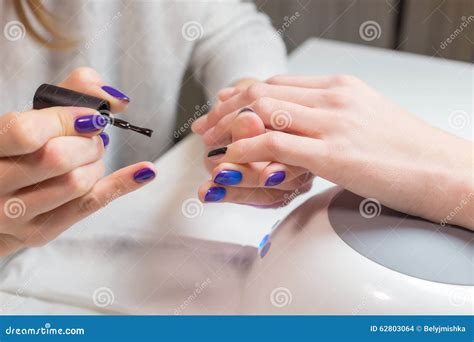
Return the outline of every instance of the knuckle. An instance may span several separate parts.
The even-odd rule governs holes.
[[[266,85],[263,83],[259,82],[251,85],[247,88],[247,94],[250,99],[255,100],[256,100],[263,96],[265,91]]]
[[[80,67],[75,69],[70,73],[69,79],[73,82],[81,83],[90,81],[96,79],[97,75],[97,73],[94,69],[87,67]]]
[[[76,170],[69,172],[66,176],[65,184],[68,190],[74,194],[79,195],[81,195],[89,191],[92,186],[90,181],[86,175],[76,169]]]
[[[284,142],[283,141],[283,134],[277,131],[273,131],[266,134],[266,138],[264,142],[265,147],[275,156],[278,157],[281,153]]]
[[[60,146],[52,141],[49,141],[39,152],[39,156],[40,162],[46,169],[51,170],[59,171],[59,172],[67,170],[68,163],[68,159],[63,154]]]
[[[282,82],[285,77],[285,75],[276,75],[274,76],[269,78],[266,82],[266,83],[271,84],[278,84]]]
[[[347,106],[350,102],[351,101],[350,96],[340,91],[328,90],[330,91],[323,92],[324,101],[328,103],[330,106],[339,108]]]
[[[10,120],[16,120],[14,124],[11,127],[9,134],[12,140],[22,151],[26,153],[35,151],[39,147],[39,143],[34,133],[36,129],[31,125],[31,121],[24,117],[14,113],[9,113]]]
[[[100,209],[105,206],[108,203],[104,203],[98,195],[94,193],[91,193],[86,196],[85,196],[80,200],[78,208],[80,215],[92,213]]]
[[[273,100],[271,98],[265,97],[263,97],[256,100],[254,106],[254,110],[258,113],[265,113],[271,111],[271,108]]]
[[[358,82],[358,78],[352,75],[342,74],[341,75],[337,75],[333,77],[333,80],[334,84],[339,85],[350,85]]]

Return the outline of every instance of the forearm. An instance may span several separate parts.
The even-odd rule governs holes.
[[[454,161],[449,165],[445,164],[445,182],[446,186],[444,190],[438,191],[440,195],[432,199],[438,204],[433,206],[440,209],[432,211],[434,221],[438,222],[443,226],[448,224],[453,225],[458,225],[469,229],[474,230],[474,185],[473,172],[474,150],[474,144],[466,141],[458,141],[461,139],[452,138],[458,140],[449,151]]]

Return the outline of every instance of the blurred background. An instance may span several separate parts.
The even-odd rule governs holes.
[[[282,36],[290,52],[310,37],[317,37],[404,51],[445,58],[473,62],[474,56],[474,16],[474,4],[473,0],[254,0],[258,8],[269,15],[276,29],[285,28]],[[377,39],[369,40],[363,39],[359,33],[360,25],[367,21],[373,21],[379,24],[381,29],[380,35]],[[287,28],[283,26],[297,11],[300,16]],[[453,38],[451,42],[445,42],[452,34]]]
[[[252,0],[247,2],[254,2],[260,11],[268,15],[278,33],[284,40],[289,54],[308,39],[314,37],[420,54],[440,58],[470,62],[474,62],[474,0]],[[180,104],[180,112],[177,127],[181,126],[189,117],[184,113],[193,111],[194,104],[204,102],[202,93],[189,72],[183,80],[187,80],[182,89]]]

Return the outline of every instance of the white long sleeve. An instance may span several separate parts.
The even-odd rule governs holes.
[[[208,8],[208,12],[202,23],[202,38],[198,40],[193,51],[191,63],[198,78],[206,89],[208,96],[212,97],[221,88],[231,85],[240,78],[253,77],[263,80],[278,73],[283,73],[287,72],[285,46],[267,17],[257,11],[254,4],[237,1],[216,1],[212,6]]]

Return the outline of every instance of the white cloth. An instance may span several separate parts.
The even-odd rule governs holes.
[[[17,40],[13,30],[0,36],[0,115],[9,111],[20,111],[31,107],[31,102],[35,89],[42,83],[57,83],[76,67],[83,66],[93,67],[101,74],[106,82],[127,94],[132,100],[126,115],[132,123],[154,129],[155,133],[152,139],[113,128],[107,131],[113,136],[105,158],[109,171],[142,160],[155,160],[172,144],[177,104],[183,76],[188,66],[192,67],[194,74],[211,99],[220,88],[228,86],[240,78],[247,77],[267,78],[274,74],[286,71],[285,47],[265,15],[258,13],[254,5],[236,0],[214,1],[124,1],[48,0],[42,2],[69,29],[68,36],[79,38],[80,42],[75,49],[60,52],[48,50],[37,44],[27,35]],[[5,30],[17,20],[11,0],[0,3],[0,24]],[[206,104],[195,104],[201,108]]]

